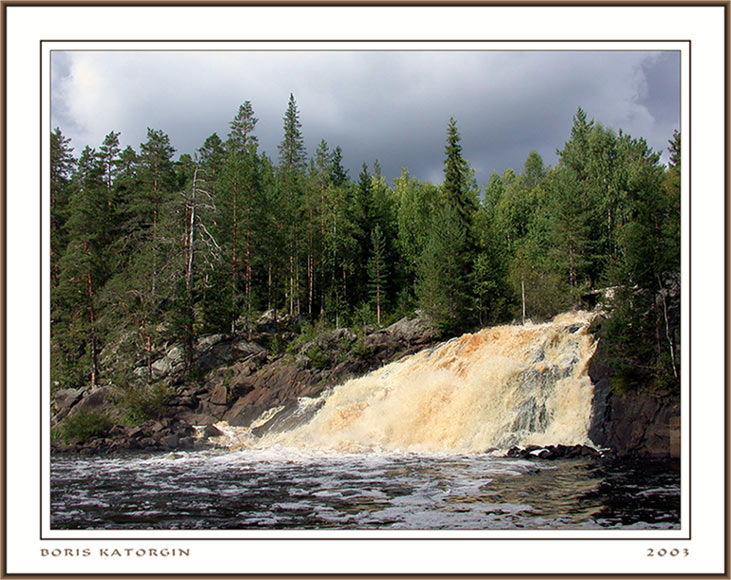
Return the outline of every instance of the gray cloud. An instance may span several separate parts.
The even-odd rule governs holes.
[[[226,136],[229,123],[244,100],[250,100],[259,120],[257,131],[262,148],[275,160],[282,133],[282,120],[290,92],[295,94],[308,153],[312,155],[321,139],[343,148],[344,159],[352,177],[357,177],[361,164],[379,159],[385,176],[391,181],[405,164],[412,175],[436,182],[441,181],[446,129],[449,117],[454,115],[461,133],[464,155],[476,171],[479,183],[486,184],[491,172],[511,167],[519,172],[529,151],[538,150],[547,165],[555,163],[555,152],[567,140],[578,105],[603,125],[646,139],[655,150],[664,150],[673,130],[679,127],[679,53],[630,51],[351,51],[138,52],[122,51],[92,52],[54,52],[52,60],[52,123],[70,137],[77,152],[86,144],[97,146],[109,130],[122,131],[121,142],[137,147],[145,140],[146,126],[166,130],[179,153],[193,153],[213,131]]]

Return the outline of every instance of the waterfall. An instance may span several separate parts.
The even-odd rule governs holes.
[[[279,423],[287,428],[260,429],[259,436],[238,437],[238,441],[247,440],[246,446],[267,447],[274,446],[308,448],[349,452],[372,451],[400,451],[465,453],[507,449],[513,446],[544,445],[593,445],[588,436],[593,396],[593,386],[588,376],[588,363],[596,347],[596,340],[588,331],[595,313],[571,312],[559,316],[548,323],[500,326],[465,335],[387,365],[367,375],[341,384],[316,399],[302,400],[299,408],[290,414],[302,418],[295,427],[290,420]],[[270,414],[266,421],[258,421],[258,425],[277,424]]]

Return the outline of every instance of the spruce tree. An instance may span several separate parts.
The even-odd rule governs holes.
[[[368,278],[368,283],[371,299],[376,309],[377,323],[380,327],[381,321],[382,307],[384,303],[389,275],[389,265],[386,254],[386,240],[379,224],[376,224],[371,232],[370,249],[370,253],[367,264]]]
[[[287,246],[287,265],[288,277],[285,290],[289,315],[299,315],[301,311],[302,286],[300,262],[304,235],[302,207],[306,158],[306,154],[299,115],[294,95],[290,94],[288,106],[283,119],[283,139],[278,147],[279,153],[278,181],[280,200],[284,209]]]
[[[443,193],[446,203],[455,208],[460,224],[460,228],[464,230],[465,248],[467,252],[474,250],[475,242],[473,228],[474,216],[477,209],[477,199],[469,185],[469,168],[462,155],[461,138],[455,120],[452,116],[449,121],[447,132],[447,143],[445,147],[444,180],[442,186]]]
[[[63,136],[61,131],[58,127],[51,133],[50,148],[51,159],[50,164],[50,232],[51,252],[50,261],[51,281],[52,285],[58,284],[59,274],[59,262],[68,241],[66,226],[69,199],[71,194],[71,177],[75,168],[75,160],[72,154],[73,150],[70,146],[70,139]]]
[[[467,328],[474,320],[472,308],[472,270],[477,254],[477,243],[475,235],[474,222],[477,205],[476,195],[469,182],[469,169],[463,157],[459,134],[454,118],[450,118],[445,149],[444,180],[441,187],[440,207],[433,214],[430,232],[421,256],[419,276],[417,282],[417,295],[423,308],[433,316],[444,330],[455,330]]]
[[[416,281],[416,292],[421,308],[430,315],[437,327],[444,333],[458,332],[464,326],[468,302],[467,287],[464,281],[463,258],[456,249],[464,247],[466,234],[457,211],[453,207],[442,205],[434,212],[425,244],[418,261],[418,273]]]

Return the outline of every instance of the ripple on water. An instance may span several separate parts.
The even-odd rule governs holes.
[[[628,529],[679,527],[680,490],[678,473],[671,466],[648,471],[625,466],[600,466],[584,460],[536,461],[477,455],[395,453],[357,455],[275,449],[229,452],[186,452],[175,456],[155,455],[89,459],[54,458],[51,470],[51,521],[53,529],[286,529],[290,528],[385,529],[566,529],[619,528]]]

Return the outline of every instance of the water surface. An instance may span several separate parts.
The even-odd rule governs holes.
[[[680,486],[676,463],[625,463],[601,464],[589,459],[531,460],[496,457],[484,454],[432,454],[402,453],[336,454],[312,451],[271,449],[234,452],[208,451],[167,454],[129,455],[112,458],[54,457],[51,470],[51,528],[56,529],[396,529],[433,530],[659,528],[679,528]]]

